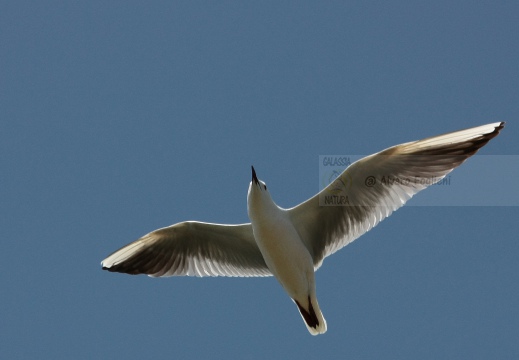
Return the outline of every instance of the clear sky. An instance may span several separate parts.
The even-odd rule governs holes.
[[[329,325],[326,335],[311,337],[296,308],[274,278],[153,278],[102,272],[99,262],[112,252],[152,230],[185,220],[230,223],[247,223],[246,196],[252,164],[280,206],[292,207],[319,191],[319,156],[328,154],[365,155],[399,143],[492,122],[507,121],[506,129],[479,153],[487,155],[519,155],[519,4],[515,1],[480,2],[466,1],[391,2],[167,1],[5,1],[0,10],[0,265],[0,357],[4,359],[213,358],[276,359],[300,358],[489,359],[519,358],[519,206],[494,206],[406,206],[358,240],[327,259],[316,275],[318,300]],[[500,187],[500,177],[516,178],[507,191],[516,195],[517,169],[502,161],[469,182],[474,198],[485,182],[485,195]]]

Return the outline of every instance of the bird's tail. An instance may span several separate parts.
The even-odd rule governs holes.
[[[312,335],[316,335],[325,333],[327,329],[327,325],[323,315],[320,309],[316,297],[312,300],[310,296],[308,296],[308,299],[302,303],[294,299],[294,301],[298,307],[301,315],[309,331]]]

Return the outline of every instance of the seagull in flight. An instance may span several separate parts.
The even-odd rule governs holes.
[[[224,276],[239,277],[274,276],[297,306],[309,332],[313,335],[325,333],[328,327],[317,300],[314,272],[319,269],[326,257],[334,253],[365,233],[406,203],[412,196],[432,184],[439,181],[499,134],[505,122],[497,122],[394,146],[354,162],[329,185],[313,197],[292,208],[286,209],[279,207],[272,199],[266,184],[258,178],[253,167],[247,198],[247,207],[250,223],[230,225],[190,221],[182,222],[153,231],[118,250],[101,262],[103,270],[131,274],[146,274],[152,277],[186,276]],[[338,196],[344,201],[327,205],[326,199],[333,199]]]

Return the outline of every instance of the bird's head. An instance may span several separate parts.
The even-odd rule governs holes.
[[[272,204],[274,204],[269,192],[267,189],[267,185],[262,181],[258,179],[255,170],[251,165],[252,173],[252,179],[249,186],[247,201],[248,203],[249,217],[251,214],[251,209],[254,213],[254,209],[263,208]]]

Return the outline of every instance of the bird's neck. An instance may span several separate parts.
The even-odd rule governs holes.
[[[270,219],[278,217],[281,210],[270,198],[265,198],[261,199],[251,199],[248,204],[248,210],[249,218],[254,222],[262,222],[267,221]]]

